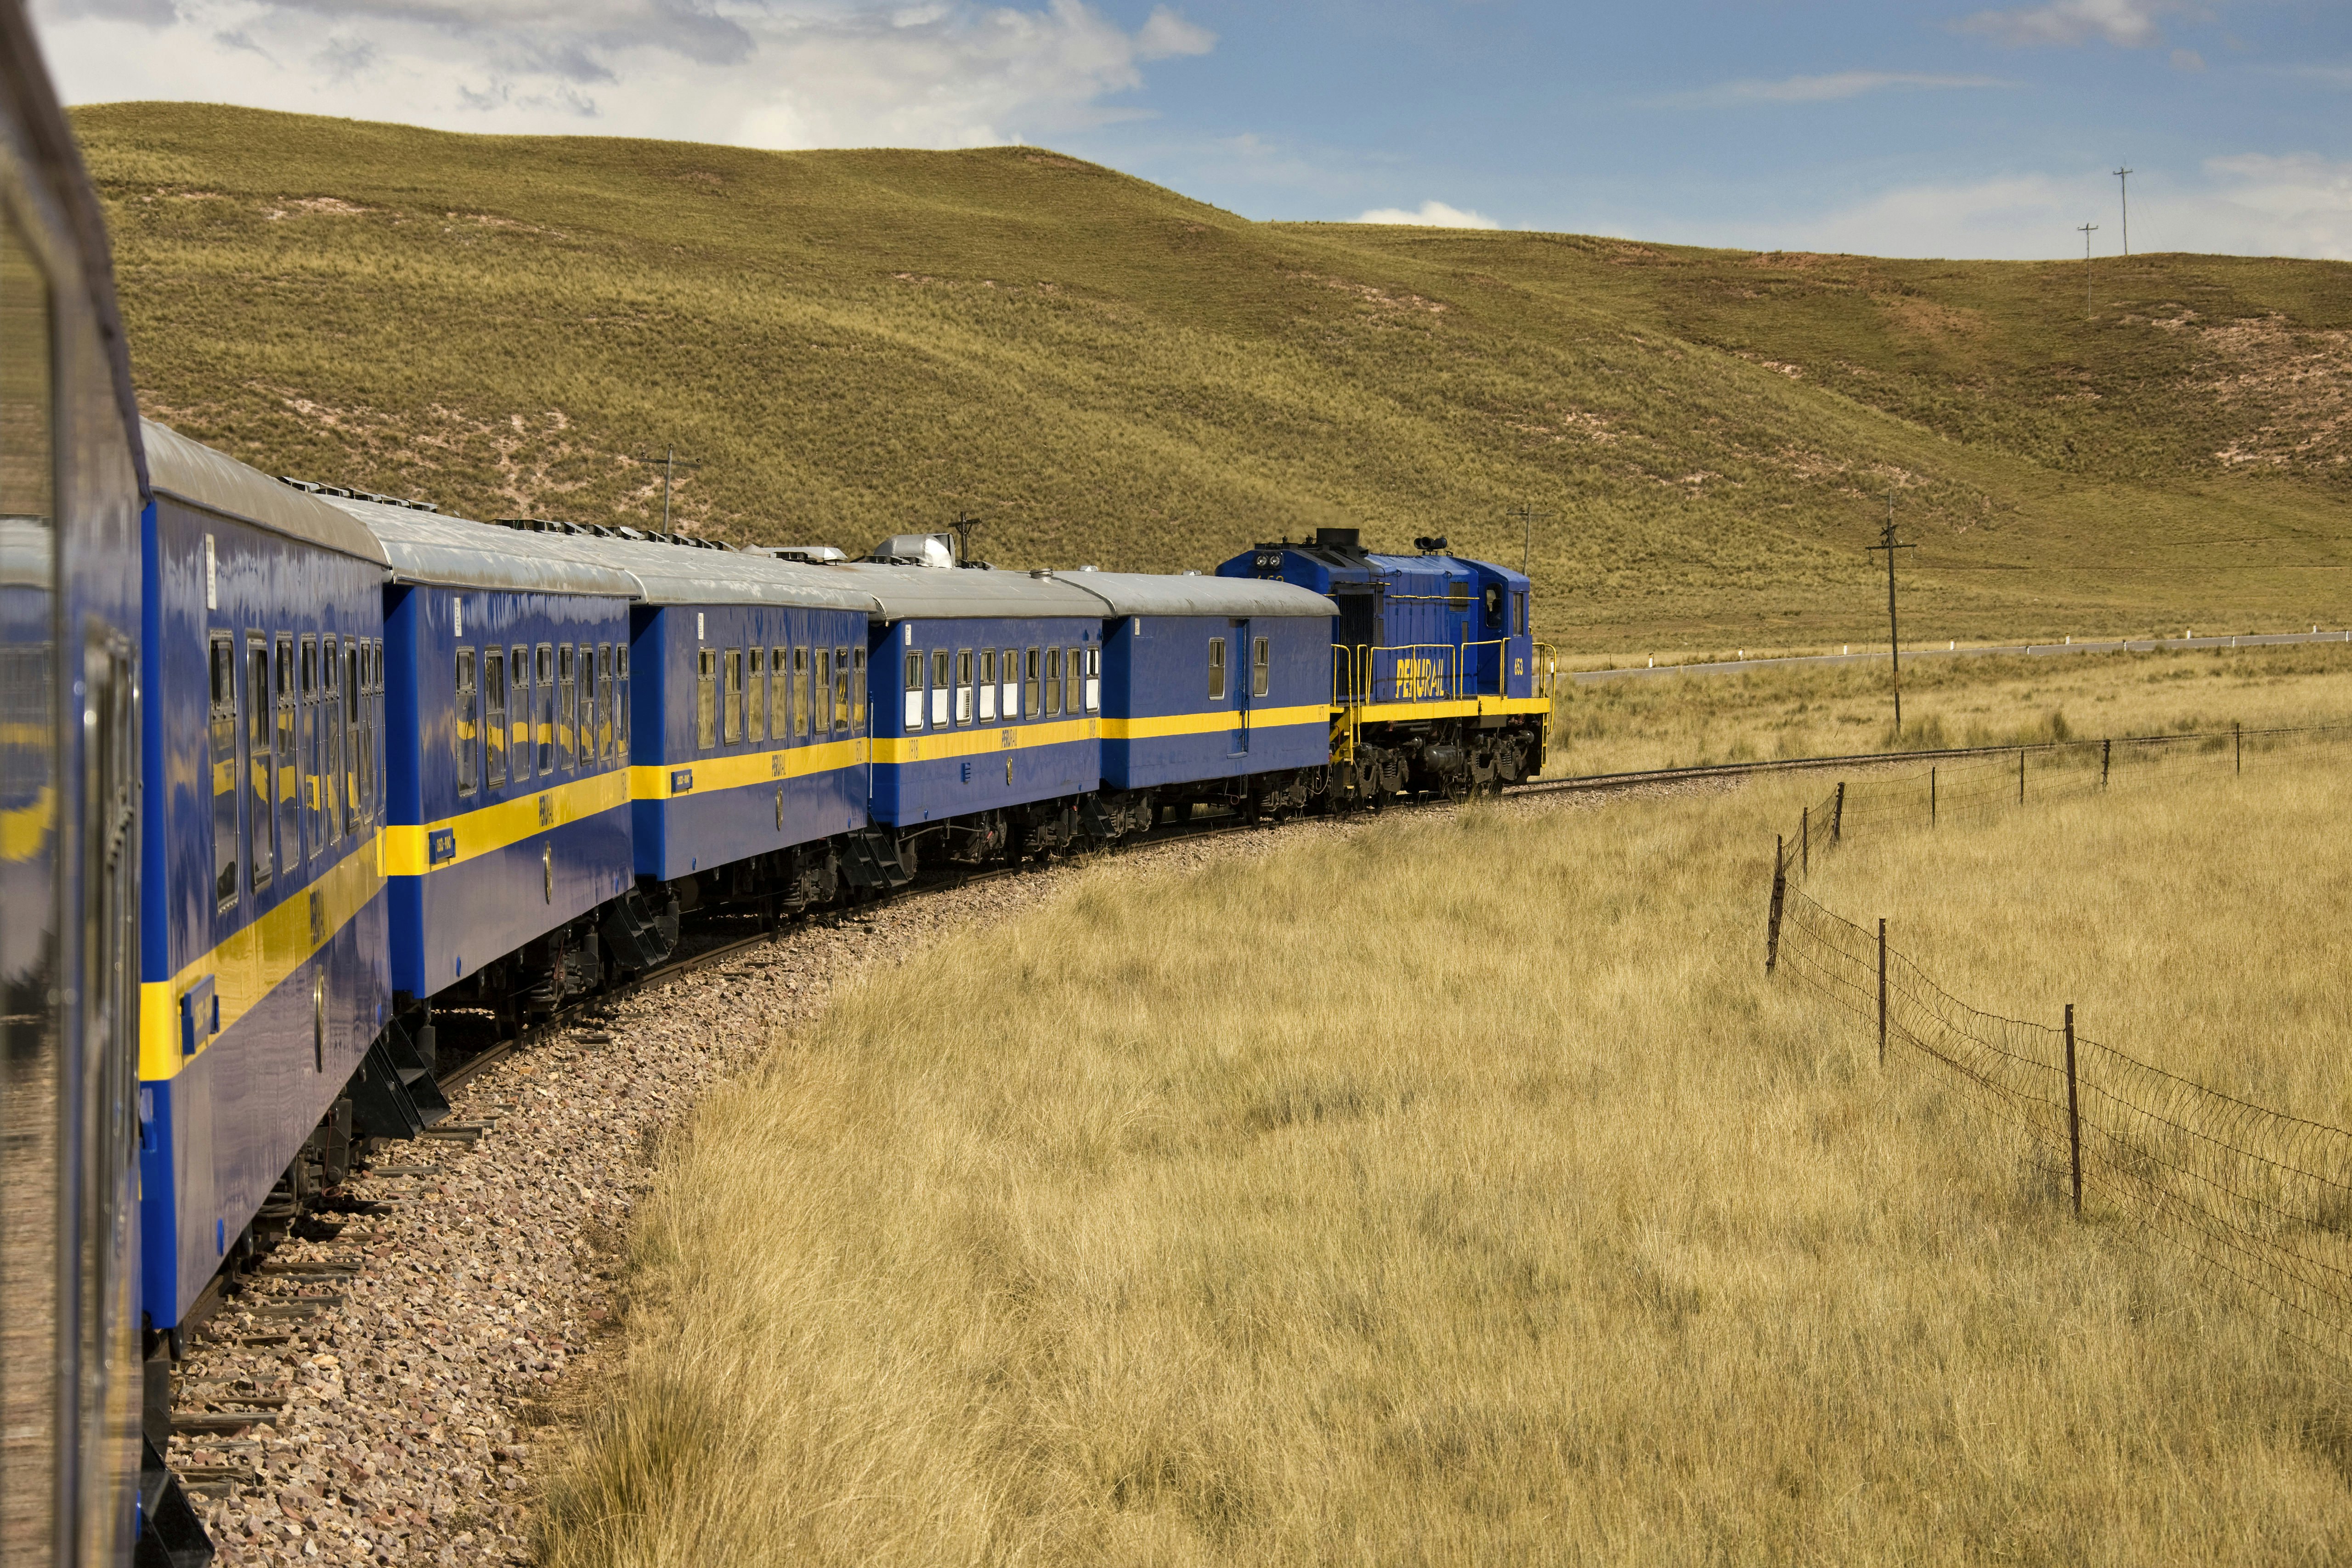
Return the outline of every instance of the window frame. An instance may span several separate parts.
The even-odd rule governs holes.
[[[324,808],[321,755],[323,744],[320,720],[319,635],[302,633],[298,643],[299,700],[297,744],[300,758],[299,794],[302,799],[306,858],[319,857],[328,843],[322,815]]]
[[[832,713],[833,689],[831,666],[833,650],[821,647],[814,649],[814,680],[817,700],[814,721],[818,734],[829,736],[833,729]]]
[[[714,749],[718,742],[718,649],[698,645],[695,651],[695,697],[694,718],[697,751],[707,752]]]
[[[978,722],[992,723],[996,720],[998,707],[997,693],[998,650],[992,647],[978,649],[979,662],[977,675]]]
[[[452,763],[459,798],[476,795],[480,790],[480,698],[477,648],[462,644],[457,647],[453,673],[453,746]]]
[[[866,732],[867,721],[867,652],[864,647],[853,645],[849,649],[849,696],[850,709],[848,729],[852,734],[861,735]]]
[[[904,656],[904,679],[903,726],[909,734],[925,727],[925,704],[924,700],[926,657],[922,650],[908,649]]]
[[[793,679],[793,737],[795,742],[807,740],[811,732],[811,716],[814,704],[811,685],[813,663],[808,645],[795,645],[792,651]]]
[[[275,636],[275,668],[272,686],[277,777],[273,816],[283,819],[274,830],[280,868],[290,870],[305,858],[303,852],[299,748],[299,695],[297,683],[296,640],[293,633],[282,632]],[[288,856],[287,845],[289,836],[293,853]]]
[[[975,661],[973,649],[957,649],[954,656],[954,676],[953,721],[959,725],[971,725],[975,720],[974,687]]]
[[[239,896],[241,875],[237,804],[243,790],[236,773],[241,724],[236,699],[237,679],[236,633],[226,629],[210,632],[208,642],[208,719],[215,902],[220,910],[235,909]],[[221,787],[224,763],[227,770],[226,789]],[[223,820],[223,797],[227,801],[226,824]]]
[[[487,788],[496,791],[509,784],[508,748],[509,737],[508,715],[507,651],[503,647],[485,646],[481,653],[480,682]]]
[[[1044,706],[1043,716],[1048,718],[1059,717],[1062,713],[1065,681],[1063,672],[1064,651],[1058,645],[1045,648]]]
[[[248,797],[246,809],[250,821],[245,848],[247,889],[257,899],[270,886],[278,861],[276,852],[277,816],[274,807],[274,761],[273,714],[266,697],[273,689],[270,669],[270,638],[267,632],[249,629],[245,635],[246,681],[249,698],[241,710],[242,766]]]
[[[515,784],[522,784],[533,777],[534,747],[531,723],[532,707],[531,651],[529,644],[511,645],[508,650],[508,671],[509,704],[510,780]]]
[[[577,762],[576,730],[579,716],[577,652],[575,646],[568,641],[556,645],[556,687],[557,707],[556,741],[558,771],[564,773],[574,773]]]
[[[536,776],[551,777],[556,771],[556,687],[554,678],[557,661],[552,642],[536,643],[533,655],[535,708],[532,719],[534,745],[536,752]]]
[[[1207,701],[1223,701],[1227,700],[1227,640],[1223,637],[1215,637],[1208,639]]]
[[[777,645],[768,648],[768,727],[772,740],[778,743],[788,743],[791,738],[791,648],[785,645]]]
[[[833,733],[846,733],[852,727],[850,697],[851,651],[846,646],[837,646],[834,650],[833,690],[834,714]]]
[[[1023,688],[1023,710],[1025,717],[1032,719],[1038,717],[1040,712],[1040,686],[1043,668],[1042,648],[1032,645],[1025,649]]]
[[[999,672],[1001,693],[1000,721],[1010,721],[1022,717],[1020,650],[1016,648],[1003,649],[1003,659]]]
[[[1270,693],[1271,665],[1270,657],[1270,637],[1254,636],[1251,642],[1251,695],[1255,698],[1267,697]]]
[[[625,764],[631,754],[632,716],[629,662],[630,645],[625,640],[613,644],[614,680],[614,755]]]
[[[767,706],[766,648],[761,646],[751,646],[746,652],[745,691],[745,739],[749,743],[764,744],[766,738]]]

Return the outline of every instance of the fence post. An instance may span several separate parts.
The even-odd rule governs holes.
[[[2242,775],[2242,735],[2241,721],[2234,721],[2232,727],[2235,753],[2236,773]]]
[[[1780,929],[1785,894],[1785,846],[1783,837],[1776,835],[1775,862],[1768,921],[1767,974],[1771,975],[1776,968],[1778,942]]]
[[[2026,761],[2024,750],[2021,746],[2018,756],[2018,799],[2021,805],[2025,802],[2025,773]]]
[[[2102,765],[2102,790],[2107,788],[2109,768],[2111,761],[2112,740],[2103,741]]]
[[[1931,765],[1930,783],[1931,827],[1935,826],[1937,820],[1937,769]]]
[[[1887,976],[1885,921],[1883,917],[1878,920],[1877,946],[1878,966],[1878,1062],[1883,1068],[1885,1058],[1887,1026]]]
[[[1842,842],[1843,805],[1845,796],[1846,784],[1840,780],[1835,792],[1831,841],[1833,845]]]
[[[2079,1219],[2082,1206],[2082,1174],[2074,1004],[2065,1004],[2064,1025],[2065,1058],[2073,1206],[2075,1216]]]
[[[1809,877],[1810,860],[1810,805],[1803,806],[1801,820],[1801,873]]]

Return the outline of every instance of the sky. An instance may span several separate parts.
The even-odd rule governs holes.
[[[1989,6],[1964,0],[1615,0],[1603,4],[1495,0],[34,0],[45,48],[68,102],[192,99],[484,132],[649,136],[765,147],[1046,145],[1120,169],[1249,217],[1503,226],[1755,248],[2017,259],[2080,255],[2084,238],[2107,256],[2130,248],[2352,258],[2352,0],[2060,0]]]

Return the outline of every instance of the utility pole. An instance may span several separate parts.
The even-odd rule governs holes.
[[[2086,321],[2094,315],[2092,294],[2091,247],[2090,235],[2100,226],[2093,223],[2077,226],[2084,236],[2085,252],[2085,293]]]
[[[948,525],[957,538],[957,560],[960,565],[971,561],[971,539],[981,524],[981,520],[960,509],[958,517]]]
[[[646,463],[661,463],[664,468],[662,533],[670,533],[671,497],[675,475],[677,471],[698,469],[704,464],[678,459],[672,447],[660,456],[639,456],[635,460]]]
[[[1537,520],[1549,520],[1555,517],[1555,513],[1549,510],[1535,510],[1523,503],[1519,508],[1506,514],[1523,521],[1523,548],[1522,576],[1528,575],[1531,555],[1532,522]]]
[[[2119,181],[2122,206],[2122,255],[2127,258],[2130,254],[2128,241],[2128,215],[2127,175],[2134,171],[2126,167],[2120,167],[2114,173]]]
[[[1899,668],[1899,637],[1897,628],[1895,567],[1896,550],[1916,548],[1916,544],[1896,542],[1894,512],[1895,490],[1891,488],[1887,493],[1888,511],[1880,543],[1867,548],[1865,554],[1885,551],[1886,554],[1890,630],[1895,734],[1899,740],[1901,726]]]

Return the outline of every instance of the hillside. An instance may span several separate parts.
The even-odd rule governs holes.
[[[131,103],[75,113],[111,217],[142,395],[151,414],[268,468],[433,499],[474,514],[656,521],[661,483],[641,457],[672,447],[702,466],[682,475],[675,504],[688,527],[737,541],[866,543],[887,532],[978,515],[981,553],[1003,563],[1202,568],[1255,540],[1340,522],[1394,547],[1423,532],[1516,563],[1521,504],[1544,511],[1533,552],[1544,630],[1571,647],[1778,645],[1875,636],[1884,599],[1863,552],[1893,488],[1918,559],[1906,563],[1906,632],[1927,637],[2345,622],[2352,530],[2352,266],[2182,256],[2103,262],[2086,321],[2081,265],[1948,263],[1687,249],[1577,237],[1254,223],[1108,170],[1037,149],[788,153],[593,138],[488,138],[210,106]]]

